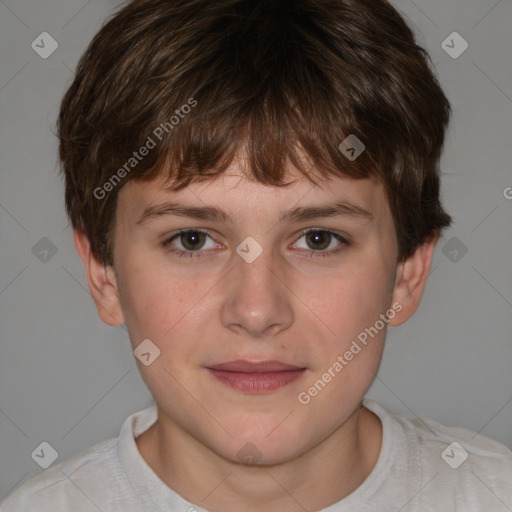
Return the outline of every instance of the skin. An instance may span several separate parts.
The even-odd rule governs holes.
[[[204,183],[195,183],[176,193],[165,189],[160,179],[147,183],[130,182],[119,192],[114,235],[114,267],[105,266],[92,256],[87,237],[75,230],[75,245],[85,267],[89,285],[101,319],[111,326],[126,323],[133,349],[148,337],[160,350],[160,356],[149,366],[136,362],[158,408],[158,422],[136,439],[138,450],[160,479],[190,502],[211,511],[315,511],[339,501],[360,486],[374,468],[381,450],[382,422],[361,403],[378,370],[386,334],[386,326],[306,405],[299,403],[298,394],[309,389],[349,347],[358,334],[374,324],[396,302],[402,308],[388,324],[396,327],[410,318],[419,305],[432,260],[436,237],[423,244],[406,262],[397,263],[398,250],[392,216],[381,184],[373,180],[329,179],[315,186],[294,169],[288,169],[291,185],[278,189],[247,180],[239,159],[222,175]],[[306,368],[301,378],[275,391],[255,395],[232,389],[211,376],[205,366],[237,359],[255,361],[276,360]],[[321,205],[342,199],[371,211],[374,219],[344,215],[277,224],[278,215],[297,206]],[[172,200],[186,205],[218,207],[233,218],[233,223],[163,215],[136,224],[146,207]],[[201,249],[192,257],[178,257],[161,244],[184,228],[210,229],[212,235],[194,243]],[[236,247],[250,235],[264,250],[254,262],[248,264],[236,252]],[[307,228],[329,230],[346,238],[350,245],[343,245],[334,238],[309,239],[300,232]],[[257,447],[260,458],[252,464],[241,464],[237,453],[248,442]],[[185,251],[187,238],[177,236],[170,246]],[[331,256],[317,256],[323,251]]]

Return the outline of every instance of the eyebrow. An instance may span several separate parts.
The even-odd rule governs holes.
[[[324,217],[346,216],[356,218],[366,219],[370,221],[374,218],[373,214],[369,211],[348,201],[343,200],[319,206],[314,206],[296,207],[282,213],[279,218],[277,224],[281,224],[285,222],[294,222]],[[151,219],[169,215],[174,216],[191,218],[199,220],[222,221],[227,224],[233,224],[233,220],[225,211],[213,206],[191,206],[170,202],[166,202],[161,204],[147,207],[140,218],[136,222],[137,225],[141,225]]]

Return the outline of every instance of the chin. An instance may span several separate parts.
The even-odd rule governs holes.
[[[228,454],[219,454],[231,462],[257,467],[264,466],[272,466],[282,464],[294,459],[301,454],[297,450],[297,446],[291,447],[281,447],[277,450],[261,444],[256,444],[249,441],[243,443],[242,441],[240,448],[234,452],[230,449]]]
[[[292,430],[283,428],[283,425],[278,425],[281,418],[270,428],[258,429],[259,433],[264,431],[265,434],[253,435],[255,431],[254,427],[245,432],[235,426],[228,430],[234,434],[234,438],[229,440],[228,445],[221,446],[218,453],[225,458],[233,462],[251,465],[272,465],[284,463],[294,459],[306,450],[307,446],[302,446],[304,439],[304,434],[303,430],[299,428]]]

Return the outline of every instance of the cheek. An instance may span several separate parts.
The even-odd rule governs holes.
[[[356,265],[351,268],[345,269],[337,275],[331,276],[329,278],[305,283],[301,286],[301,295],[306,298],[303,302],[307,307],[326,329],[330,334],[329,339],[333,339],[337,345],[343,344],[342,340],[346,341],[356,336],[361,330],[372,325],[379,319],[379,315],[388,309],[391,298],[391,294],[389,290],[389,275],[376,266],[364,265]]]
[[[317,299],[319,311],[324,310],[322,319],[329,327],[330,335],[321,337],[315,348],[316,360],[310,378],[306,380],[297,399],[301,406],[306,403],[306,411],[310,418],[319,417],[330,420],[334,429],[345,415],[356,407],[358,402],[365,394],[373,381],[378,370],[383,351],[387,324],[381,320],[381,314],[385,314],[390,308],[387,298],[389,294],[384,286],[378,286],[374,279],[367,281],[367,287],[361,287],[361,281],[354,274],[350,279],[346,278],[344,287],[333,285],[328,286],[325,294],[319,294]],[[337,412],[332,411],[332,404],[338,404]],[[326,428],[323,424],[317,428]]]
[[[194,353],[200,339],[197,335],[198,320],[196,307],[205,292],[195,282],[174,276],[165,276],[164,272],[134,267],[131,280],[123,289],[122,305],[133,350],[145,339],[150,339],[160,351],[158,358],[151,365],[146,366],[137,362],[142,377],[153,395],[169,401],[170,406],[175,407],[179,405],[179,397],[183,398],[181,385],[189,388],[187,369],[195,362]]]
[[[123,311],[133,348],[146,338],[152,340],[160,350],[160,363],[173,372],[180,372],[193,358],[194,351],[206,341],[201,335],[201,329],[205,321],[205,311],[210,299],[209,291],[215,286],[216,280],[171,274],[165,269],[153,265],[151,269],[140,266],[134,267],[130,274],[130,280],[123,289],[122,300]]]
[[[189,303],[194,300],[194,291],[196,287],[184,284],[174,277],[167,277],[156,269],[151,270],[142,266],[126,266],[124,275],[130,275],[129,279],[125,281],[120,291],[121,303],[127,326],[135,344],[138,338],[161,339],[186,312],[191,307]]]

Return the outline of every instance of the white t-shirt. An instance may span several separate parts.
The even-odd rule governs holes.
[[[383,437],[381,451],[376,465],[366,480],[349,496],[326,508],[321,512],[512,512],[512,452],[502,444],[463,428],[449,428],[431,420],[410,419],[400,415],[391,415],[373,400],[365,400],[364,405],[379,417],[383,426]],[[0,506],[0,512],[207,512],[197,504],[189,503],[161,481],[140,455],[134,439],[150,427],[157,419],[155,406],[129,416],[125,422],[118,438],[101,442],[50,468],[20,486]]]

